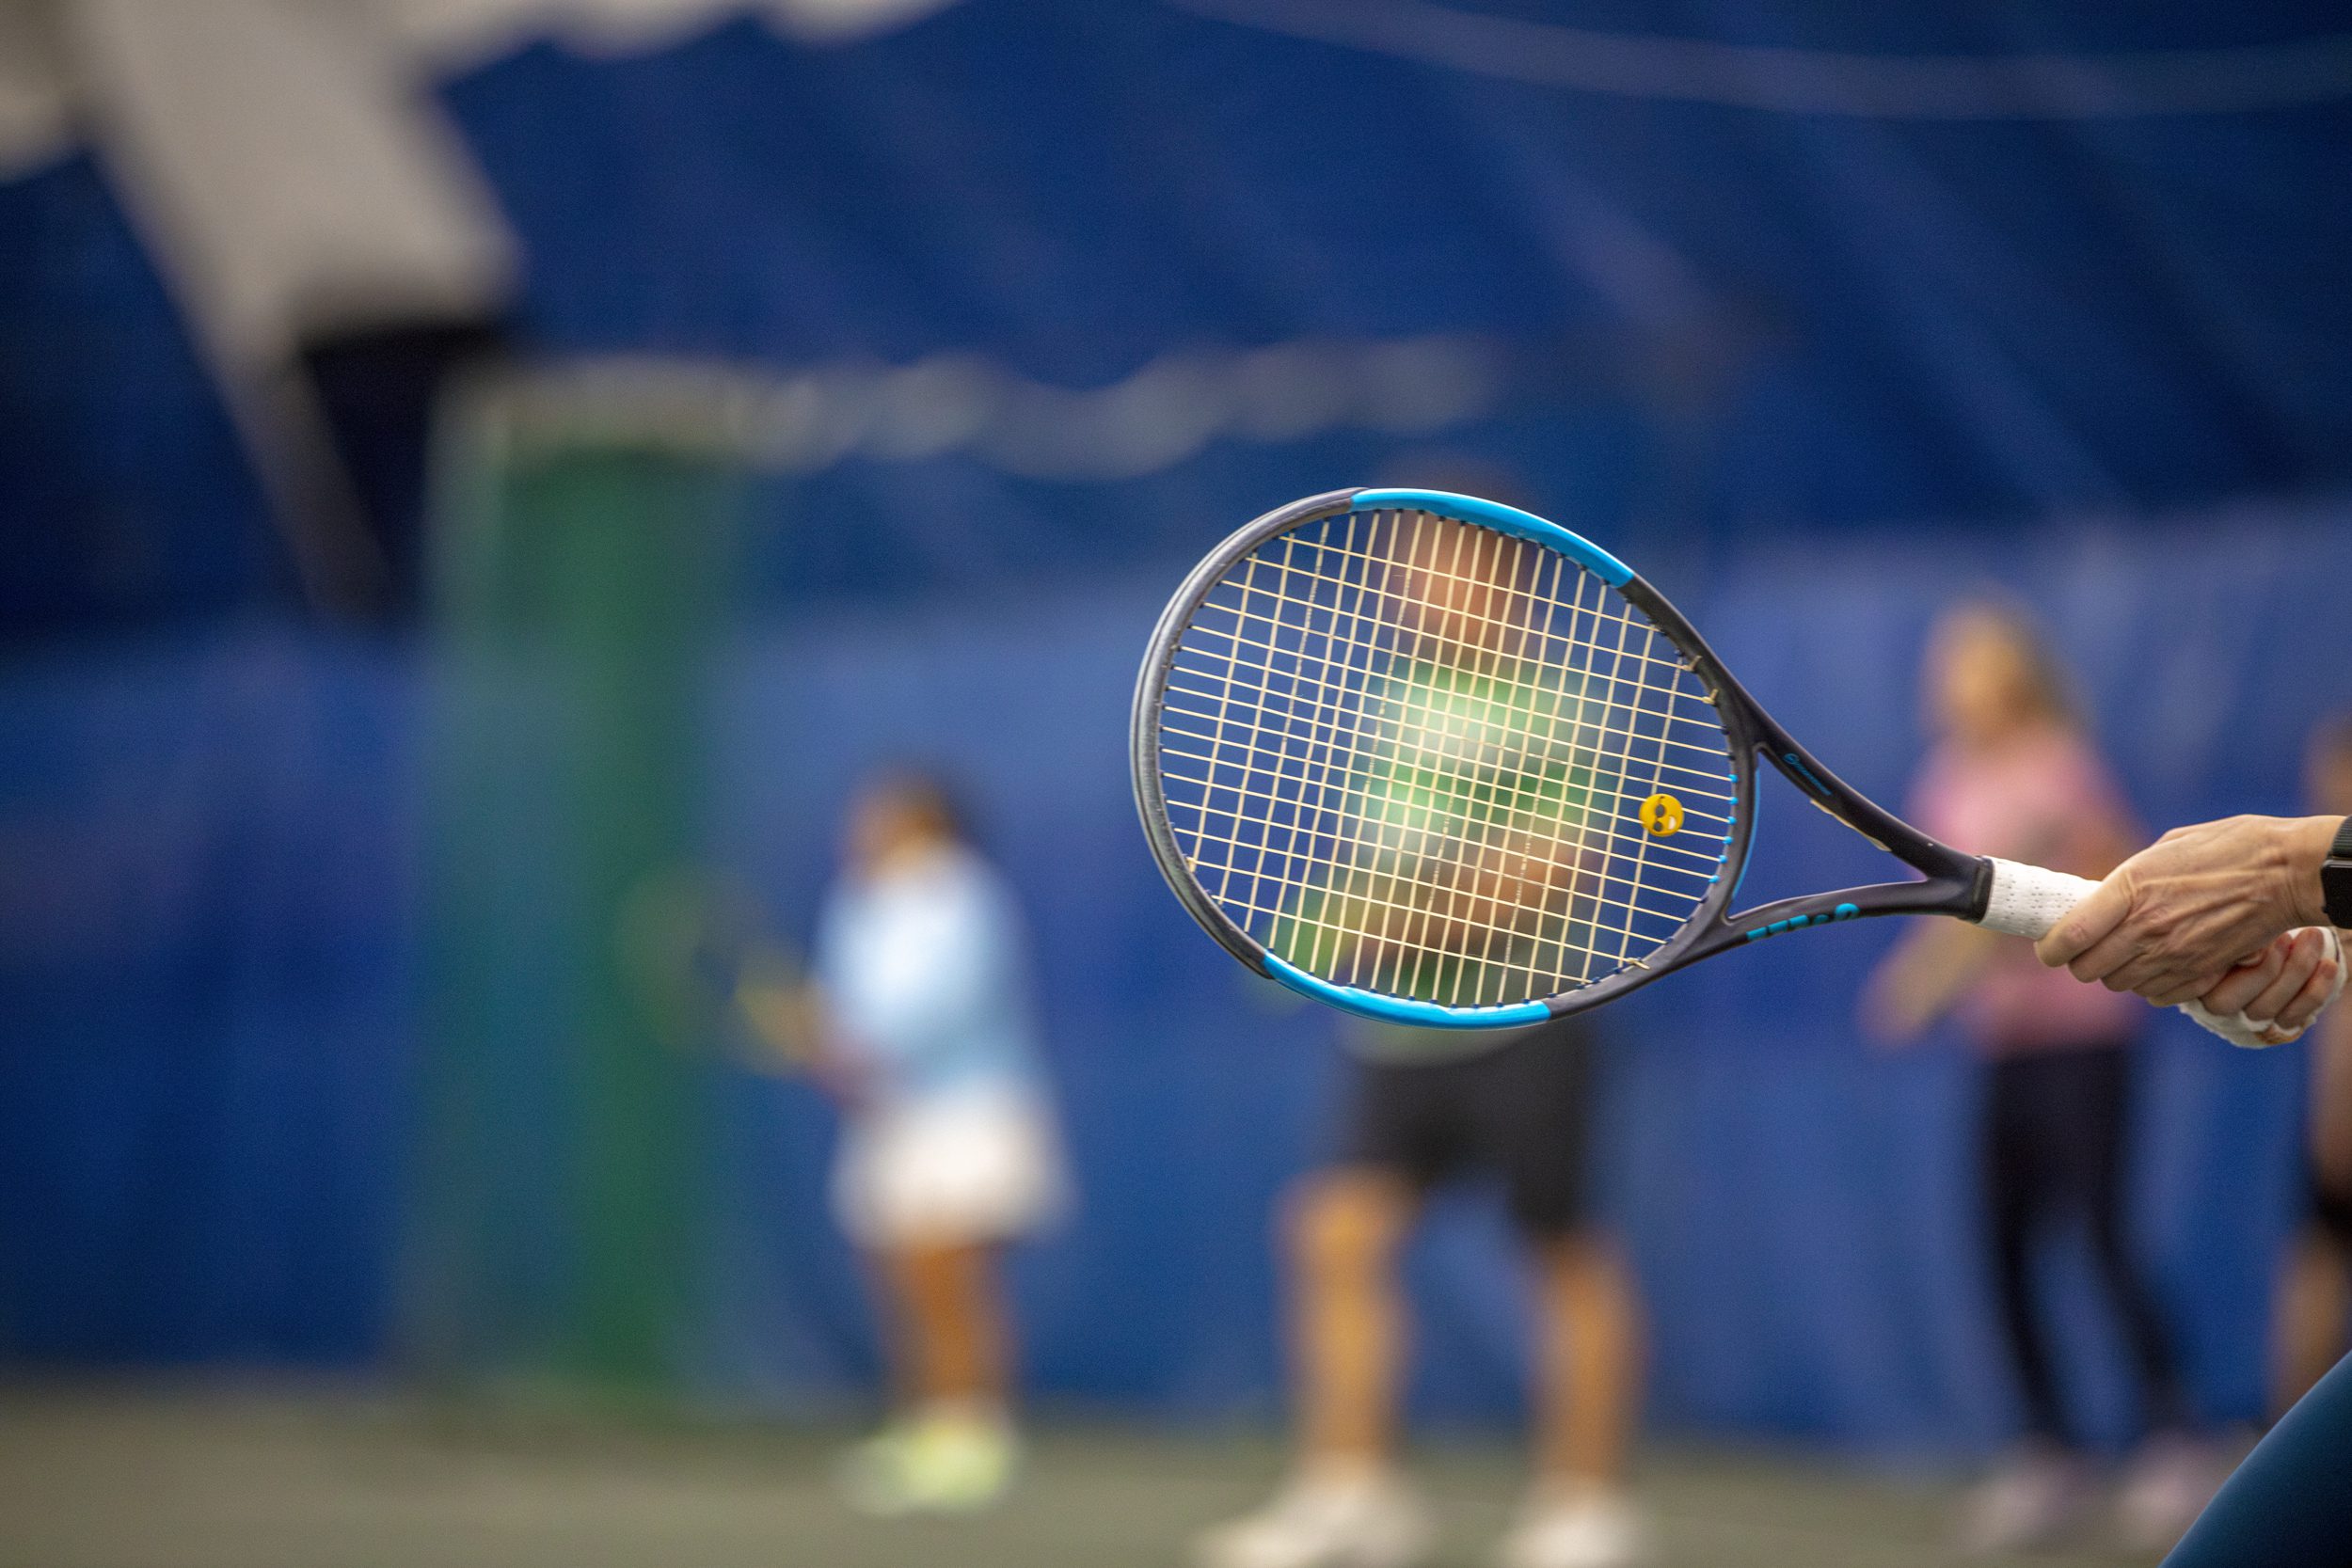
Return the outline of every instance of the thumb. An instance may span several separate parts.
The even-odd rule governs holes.
[[[2063,967],[2116,928],[2129,912],[2132,901],[2130,887],[2120,870],[2110,876],[2058,921],[2051,930],[2036,942],[2035,951],[2042,962],[2052,968]]]

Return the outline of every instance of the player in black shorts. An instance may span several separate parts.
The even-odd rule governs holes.
[[[1423,1558],[1433,1536],[1427,1513],[1394,1468],[1395,1397],[1406,1338],[1394,1261],[1428,1192],[1459,1177],[1496,1178],[1531,1259],[1537,1330],[1534,1477],[1523,1512],[1497,1559],[1507,1568],[1614,1568],[1647,1557],[1646,1528],[1622,1491],[1626,1450],[1640,1395],[1640,1327],[1637,1302],[1616,1245],[1596,1227],[1588,1207],[1586,1154],[1594,1054],[1587,1021],[1573,1018],[1506,1033],[1436,1031],[1349,1022],[1354,1055],[1347,1115],[1333,1164],[1309,1178],[1295,1196],[1284,1226],[1300,1429],[1296,1469],[1267,1506],[1203,1535],[1197,1555],[1202,1568],[1398,1568]]]
[[[1593,1065],[1586,1020],[1572,1019],[1511,1033],[1496,1044],[1479,1037],[1366,1025],[1356,1026],[1368,1040],[1360,1047],[1336,1164],[1343,1170],[1377,1171],[1397,1177],[1417,1196],[1457,1177],[1483,1173],[1500,1179],[1510,1217],[1521,1234],[1536,1243],[1580,1231],[1585,1215],[1587,1100]]]

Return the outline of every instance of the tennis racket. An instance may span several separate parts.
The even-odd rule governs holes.
[[[815,1011],[799,954],[769,932],[762,908],[748,889],[723,877],[684,867],[644,879],[622,902],[614,932],[617,955],[647,1027],[670,1048],[692,1051],[717,1044],[740,1065],[763,1071],[804,1069],[817,1057]]]
[[[1611,554],[1563,527],[1491,500],[1421,489],[1348,489],[1309,498],[1265,514],[1221,543],[1184,580],[1156,625],[1138,681],[1130,733],[1135,795],[1154,858],[1179,900],[1234,958],[1294,990],[1361,1016],[1430,1027],[1515,1027],[1599,1006],[1684,966],[1800,929],[1889,914],[1946,915],[2021,937],[2040,938],[2095,884],[2077,876],[1960,851],[1920,832],[1845,784],[1768,715],[1663,595]],[[1916,875],[1733,909],[1752,845],[1759,756],[1814,803]],[[2184,1010],[2236,1044],[2268,1043],[2243,1017],[2217,1021],[2192,1005]]]

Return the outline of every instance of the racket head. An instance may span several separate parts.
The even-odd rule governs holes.
[[[1294,989],[1364,1016],[1438,1028],[1514,1027],[1598,1005],[1668,970],[1721,924],[1747,850],[1754,790],[1753,754],[1739,705],[1715,701],[1730,682],[1688,624],[1618,560],[1567,530],[1508,506],[1440,491],[1336,490],[1266,514],[1221,543],[1182,584],[1156,626],[1138,681],[1130,736],[1136,803],[1157,863],[1186,910],[1238,959]]]

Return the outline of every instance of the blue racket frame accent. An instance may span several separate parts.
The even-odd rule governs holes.
[[[1523,538],[1562,552],[1613,587],[1622,587],[1633,578],[1632,570],[1606,550],[1568,530],[1541,517],[1501,503],[1453,493],[1408,488],[1365,489],[1355,493],[1351,503],[1354,510],[1409,509],[1476,522],[1506,534]]]
[[[1538,1023],[1553,1016],[1550,1007],[1542,1001],[1490,1006],[1462,1007],[1392,997],[1325,982],[1270,953],[1263,956],[1263,968],[1270,977],[1311,998],[1362,1015],[1390,1022],[1437,1028],[1485,1029]]]

